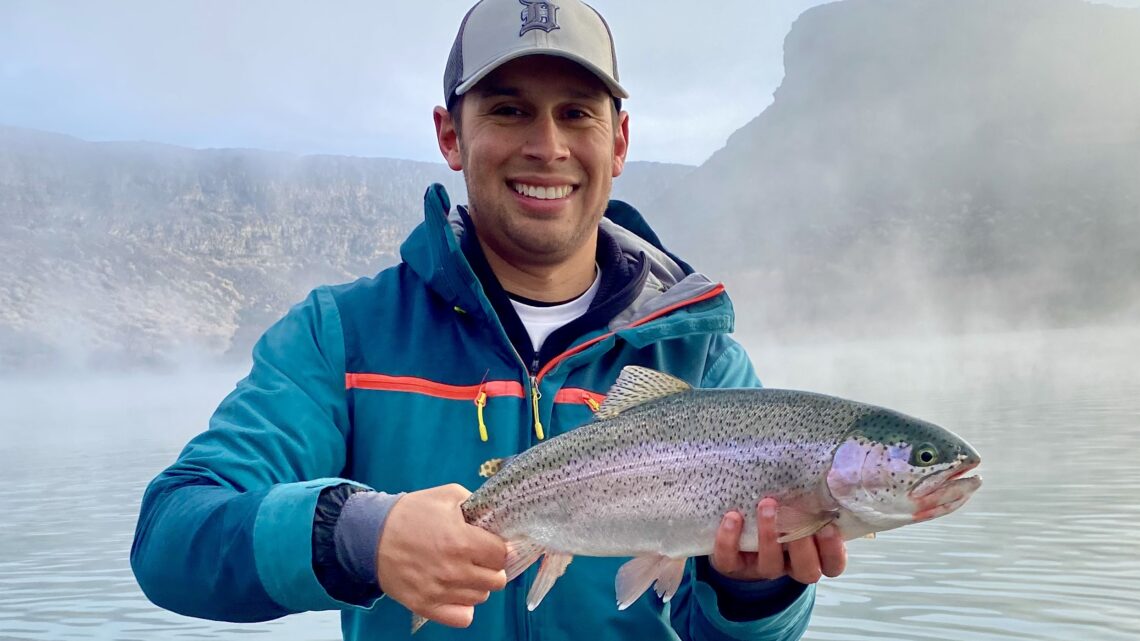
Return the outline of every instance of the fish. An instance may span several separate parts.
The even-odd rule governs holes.
[[[776,524],[781,544],[809,536],[834,523],[845,541],[947,515],[962,507],[981,485],[981,476],[968,474],[982,463],[979,453],[963,439],[947,429],[893,410],[813,392],[775,389],[700,389],[666,373],[638,366],[625,366],[591,422],[539,444],[509,459],[488,462],[481,471],[490,478],[460,505],[465,521],[503,537],[507,545],[506,576],[510,582],[542,557],[540,569],[527,597],[527,610],[535,610],[575,556],[634,557],[619,568],[615,581],[617,608],[626,609],[650,588],[667,603],[681,585],[687,558],[712,554],[718,528],[725,514],[735,510],[744,516],[741,551],[757,551],[756,505],[765,496],[778,500]]]

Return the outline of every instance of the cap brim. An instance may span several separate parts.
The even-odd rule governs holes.
[[[454,91],[457,96],[463,95],[481,80],[493,71],[507,62],[523,57],[534,55],[548,55],[568,59],[584,67],[600,79],[615,98],[628,99],[629,95],[623,87],[594,64],[581,57],[560,49],[550,48],[527,48],[511,52],[497,58],[485,65],[474,73],[471,77],[458,85]]]

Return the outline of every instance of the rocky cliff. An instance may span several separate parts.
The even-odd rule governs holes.
[[[727,279],[753,327],[789,331],[817,328],[847,333],[859,326],[874,331],[930,323],[949,329],[1029,323],[1070,324],[1124,320],[1140,307],[1140,10],[1093,5],[1075,0],[849,0],[812,8],[797,20],[785,41],[785,77],[769,108],[733,135],[724,148],[662,196],[655,208],[671,226],[661,232],[684,254]]]

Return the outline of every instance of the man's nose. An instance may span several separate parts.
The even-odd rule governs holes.
[[[545,163],[553,162],[567,158],[570,154],[566,136],[554,114],[546,113],[536,117],[532,122],[524,149],[524,153],[528,158]]]

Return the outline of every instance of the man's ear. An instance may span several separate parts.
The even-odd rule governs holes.
[[[621,175],[623,170],[628,151],[629,141],[629,116],[627,112],[623,111],[619,113],[614,134],[614,157],[612,177],[616,178]]]
[[[445,107],[438,106],[432,111],[439,148],[449,167],[455,171],[463,170],[459,142],[459,137],[451,115]]]

